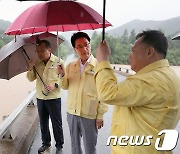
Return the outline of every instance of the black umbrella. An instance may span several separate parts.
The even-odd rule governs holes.
[[[180,40],[180,33],[179,33],[175,35],[172,39],[173,40]]]
[[[4,79],[8,79],[8,80],[17,75],[23,72],[27,71],[28,61],[28,60],[32,59],[30,60],[36,61],[38,58],[36,52],[35,54],[36,47],[36,43],[37,39],[39,40],[44,39],[49,41],[51,45],[52,51],[54,51],[58,48],[57,47],[56,41],[58,37],[58,45],[64,41],[65,40],[63,40],[55,35],[47,32],[48,33],[43,33],[32,35],[25,35],[19,36],[17,37],[17,41],[13,40],[7,44],[3,46],[0,50],[0,78]],[[45,84],[38,72],[37,72],[35,67],[34,66],[34,71],[36,72],[45,87]]]

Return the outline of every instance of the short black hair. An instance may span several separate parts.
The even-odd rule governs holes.
[[[76,32],[78,33],[74,33],[71,38],[71,43],[74,48],[75,48],[75,41],[80,38],[86,38],[90,43],[90,37],[88,36],[89,35],[83,32]]]
[[[39,40],[36,42],[38,46],[42,44],[45,44],[46,48],[51,48],[50,42],[46,40]]]
[[[164,59],[166,57],[168,48],[168,42],[166,36],[161,32],[157,30],[146,30],[148,31],[144,31],[138,34],[137,33],[136,40],[140,38],[141,36],[142,38],[142,42],[155,48],[157,52],[164,55]]]

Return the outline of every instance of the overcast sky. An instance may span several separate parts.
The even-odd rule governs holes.
[[[114,27],[118,27],[119,26],[135,19],[148,20],[163,20],[175,17],[180,16],[180,0],[106,0],[106,19],[110,22],[111,22]],[[20,14],[29,7],[40,2],[36,2],[38,1],[21,2],[13,0],[0,0],[0,19],[2,19],[10,21],[14,21],[19,14]],[[78,0],[78,2],[81,2],[88,5],[94,9],[102,15],[103,0]]]

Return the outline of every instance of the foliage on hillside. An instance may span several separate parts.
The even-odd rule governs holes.
[[[4,34],[4,30],[0,29],[0,48],[9,42],[15,37],[12,36],[8,36]]]
[[[133,29],[134,29],[136,33],[138,33],[143,30],[150,29],[154,29],[159,30],[157,29],[162,29],[165,34],[168,35],[175,35],[180,32],[180,28],[179,30],[180,24],[180,16],[174,18],[172,18],[165,20],[159,21],[149,20],[143,21],[145,20],[138,20],[140,19],[133,20],[125,24],[108,31],[106,32],[111,35],[121,37],[122,35],[126,28],[129,34]]]
[[[112,53],[111,54],[110,62],[116,64],[129,64],[128,59],[128,57],[131,52],[131,45],[134,43],[136,34],[134,29],[133,29],[129,35],[126,29],[121,37],[116,37],[106,34],[106,39],[110,47]],[[177,66],[179,65],[180,67],[180,40],[171,40],[172,36],[168,36],[169,49],[168,51],[167,58],[169,61],[171,66],[172,65]],[[101,34],[97,34],[95,31],[92,36],[91,42],[92,48],[92,52],[94,56],[95,54],[95,52],[98,44],[101,40],[102,38]]]

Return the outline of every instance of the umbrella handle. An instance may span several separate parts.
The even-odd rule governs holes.
[[[43,95],[48,96],[49,92],[45,93],[43,90],[42,93]]]
[[[38,72],[35,67],[34,65],[33,68],[36,73],[37,73],[40,79],[44,86],[45,88],[45,84],[43,80]],[[46,96],[48,96],[49,92],[45,93],[46,92],[42,91],[42,94]]]

